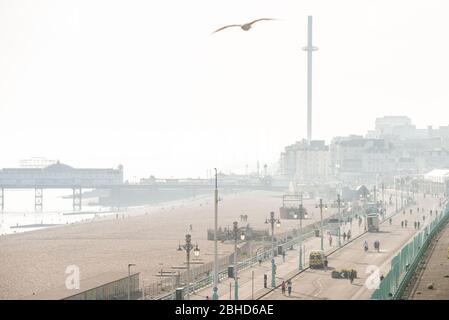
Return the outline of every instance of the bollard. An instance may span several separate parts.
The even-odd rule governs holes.
[[[184,300],[184,288],[177,288],[175,292],[175,300]]]

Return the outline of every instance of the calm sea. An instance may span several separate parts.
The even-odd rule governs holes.
[[[92,205],[88,205],[89,202],[96,201],[96,198],[83,199],[83,203],[82,210],[74,212],[72,206],[72,198],[63,199],[63,196],[71,195],[72,190],[66,189],[43,189],[43,208],[42,212],[35,212],[34,207],[35,196],[34,189],[14,189],[8,190],[4,190],[4,209],[2,213],[0,210],[0,235],[30,231],[53,225],[67,224],[84,220],[89,220],[106,215],[111,214],[111,208]]]

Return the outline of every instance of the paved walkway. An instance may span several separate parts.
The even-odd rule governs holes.
[[[409,218],[408,207],[406,217],[409,221],[408,228],[400,228],[401,213],[393,217],[393,226],[386,226],[388,221],[382,225],[383,233],[364,233],[364,223],[359,227],[355,219],[352,225],[352,241],[339,250],[337,237],[333,237],[332,246],[329,246],[328,235],[324,239],[324,248],[327,255],[335,251],[329,258],[329,268],[353,267],[358,270],[363,263],[358,261],[367,255],[372,256],[384,256],[385,260],[394,256],[401,246],[409,240],[415,232],[413,225],[413,219],[416,214]],[[269,293],[271,289],[271,262],[267,261],[239,273],[239,300],[248,299],[256,299]],[[321,295],[323,286],[320,278],[324,276],[330,279],[330,271],[307,270],[301,272],[299,276],[293,281],[293,288],[297,287],[295,280],[304,277],[304,274],[319,274],[319,276],[312,276],[310,281],[304,280],[312,287],[296,292],[295,298],[306,298],[323,299],[330,298],[325,295]],[[281,256],[275,258],[277,268],[276,285],[298,274],[299,270],[298,265],[299,261],[298,246],[293,250],[288,250],[284,262]],[[234,279],[226,279],[219,284],[218,291],[220,299],[234,299]],[[366,254],[362,248],[363,242],[366,238],[371,244],[380,235],[381,244],[386,246],[380,254],[372,252]],[[320,237],[304,241],[304,256],[308,259],[308,253],[312,250],[320,249]],[[205,299],[212,296],[212,285],[192,294],[190,299]],[[287,297],[281,295],[279,288],[266,296],[270,299],[286,299]],[[420,200],[428,208],[433,208],[438,198],[428,198]],[[393,205],[387,207],[387,218],[394,213],[395,205],[393,200]],[[268,288],[264,288],[264,274],[268,275]],[[384,269],[389,266],[384,260],[375,261],[378,265],[385,264]],[[351,227],[348,223],[342,231],[348,231]],[[349,283],[349,281],[331,279],[343,283]],[[399,236],[400,240],[394,241],[390,240]],[[386,235],[390,235],[390,239],[383,239]],[[363,240],[354,239],[361,235]],[[356,283],[360,283],[362,279],[358,279]],[[340,252],[346,252],[343,257]],[[358,273],[366,271],[361,269]],[[360,253],[365,254],[361,258]],[[339,294],[335,295],[338,299]]]
[[[443,231],[437,237],[435,247],[429,252],[430,256],[425,260],[424,270],[417,280],[416,286],[413,291],[410,299],[429,300],[445,300],[449,299],[449,222]],[[433,284],[433,289],[428,288],[429,284]]]
[[[430,197],[424,198],[420,197],[417,205],[406,208],[406,214],[400,213],[394,216],[392,225],[389,224],[388,219],[382,224],[380,233],[366,233],[334,253],[329,258],[329,270],[306,270],[292,280],[292,297],[283,296],[279,288],[266,295],[263,299],[370,299],[375,284],[371,280],[375,279],[370,277],[372,271],[379,270],[379,274],[385,274],[390,268],[391,260],[404,245],[419,231],[414,228],[413,222],[419,218],[421,222],[420,230],[436,216],[430,217],[429,210],[434,209],[439,199]],[[339,270],[344,268],[357,270],[357,277],[352,284],[347,279],[332,279],[331,274],[331,269]],[[426,216],[425,224],[422,219],[422,209],[418,217],[415,209],[419,204],[419,208],[425,208]],[[376,252],[373,248],[374,240],[379,240],[381,244],[381,252]],[[364,240],[368,242],[370,247],[369,252],[364,252],[363,247]],[[401,227],[401,221],[408,219],[408,228]],[[414,209],[411,216],[408,209]]]

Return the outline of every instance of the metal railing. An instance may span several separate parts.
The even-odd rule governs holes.
[[[444,210],[439,215],[435,217],[433,221],[429,224],[421,231],[408,243],[400,251],[391,261],[391,267],[388,273],[380,283],[379,288],[374,291],[370,299],[381,300],[400,299],[417,266],[435,234],[440,230],[449,217],[449,206],[445,203],[443,204]]]
[[[278,243],[275,248],[276,253],[280,245],[282,247],[282,251],[291,248],[295,245],[315,236],[315,230],[320,229],[320,222],[316,222],[303,227],[300,232],[296,231],[291,231],[276,235],[276,239],[286,238],[296,233],[296,234],[300,233],[300,235],[288,241],[282,243]],[[237,266],[239,272],[249,268],[259,263],[259,260],[263,262],[271,259],[271,254],[272,250],[271,247],[268,249],[263,251],[252,257],[239,262]],[[213,284],[213,275],[209,275],[192,283],[189,287],[191,293]],[[220,264],[221,270],[219,273],[219,281],[228,278],[228,267],[230,263],[225,265]],[[327,229],[329,225],[329,220],[339,218],[339,214],[336,213],[323,220],[323,226]],[[172,292],[165,295],[158,297],[158,300],[173,300],[175,297],[175,292]],[[361,212],[349,212],[341,213],[341,216],[345,219],[351,218],[360,213]],[[228,257],[229,261],[233,261],[233,253]]]

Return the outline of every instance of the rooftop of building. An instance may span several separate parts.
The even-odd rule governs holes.
[[[434,169],[432,170],[426,174],[425,173],[425,177],[449,177],[449,169]]]

